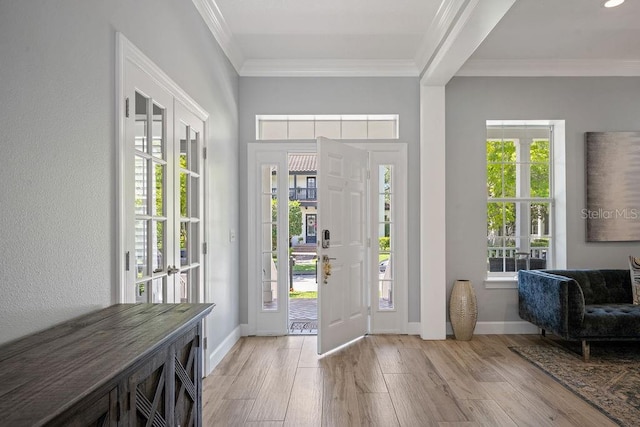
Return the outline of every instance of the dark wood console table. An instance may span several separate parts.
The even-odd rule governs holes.
[[[0,424],[10,426],[127,426],[150,425],[157,426],[200,426],[202,422],[202,376],[201,321],[213,308],[214,304],[119,304],[82,316],[0,347]]]

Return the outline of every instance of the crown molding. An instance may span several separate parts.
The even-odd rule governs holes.
[[[509,10],[516,0],[469,0],[463,4],[446,35],[421,73],[421,85],[445,85],[456,73]]]
[[[446,38],[459,14],[466,8],[470,0],[443,0],[427,30],[417,51],[414,59],[420,70],[424,69],[428,66]]]
[[[419,71],[414,61],[410,60],[320,60],[315,59],[305,60],[289,60],[251,59],[245,61],[239,72],[240,76],[255,77],[414,77],[418,76]]]
[[[241,69],[244,61],[243,55],[233,40],[233,35],[215,0],[192,0],[193,3],[205,22],[209,29],[237,72]]]
[[[456,76],[521,76],[531,77],[554,76],[640,76],[640,60],[591,59],[584,59],[550,60],[546,59],[534,60],[525,59],[505,60],[486,60],[470,59],[457,71]]]

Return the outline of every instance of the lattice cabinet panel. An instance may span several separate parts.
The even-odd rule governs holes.
[[[198,381],[201,363],[197,330],[193,330],[191,334],[186,334],[178,340],[174,347],[175,391],[175,425],[186,426],[198,425],[202,423],[198,416],[201,412],[199,395],[201,397],[201,381]]]

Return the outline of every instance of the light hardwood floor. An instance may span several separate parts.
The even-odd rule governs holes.
[[[371,335],[324,357],[316,355],[316,336],[254,337],[242,338],[203,383],[203,421],[206,426],[455,426],[615,426],[609,419],[538,369],[509,350],[509,346],[540,342],[540,337],[533,335],[475,335],[471,341],[423,341],[418,336],[394,335]]]

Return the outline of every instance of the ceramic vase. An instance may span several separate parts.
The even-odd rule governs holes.
[[[468,280],[457,280],[454,284],[450,298],[449,314],[454,334],[457,340],[471,340],[477,319],[477,301],[472,283]]]

